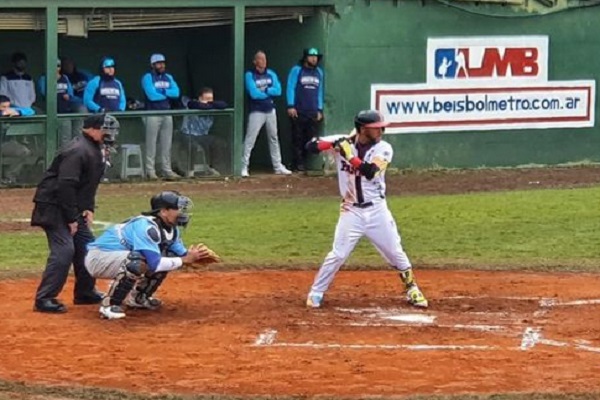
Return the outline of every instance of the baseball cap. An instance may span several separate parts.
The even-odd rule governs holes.
[[[317,48],[313,47],[309,48],[304,49],[303,53],[304,57],[310,56],[314,56],[321,57],[322,55]]]
[[[103,69],[104,68],[115,67],[115,63],[114,59],[110,57],[106,57],[107,58],[103,58],[101,65]]]
[[[155,53],[157,54],[153,54],[150,59],[150,63],[152,64],[160,62],[166,62],[166,59],[164,55],[159,53]]]
[[[97,114],[86,117],[84,120],[83,127],[85,129],[93,128],[94,129],[101,129],[104,123],[104,115],[102,114]]]

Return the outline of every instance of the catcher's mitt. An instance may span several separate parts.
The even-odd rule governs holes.
[[[195,250],[199,251],[201,255],[200,259],[192,263],[187,263],[182,267],[189,269],[195,269],[199,268],[204,267],[209,264],[222,262],[219,255],[205,245],[206,244],[199,243],[190,247],[190,250]]]

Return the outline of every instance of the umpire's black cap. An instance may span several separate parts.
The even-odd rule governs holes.
[[[105,115],[103,114],[95,114],[85,118],[83,125],[83,128],[86,129],[92,128],[95,129],[100,129],[103,127]]]

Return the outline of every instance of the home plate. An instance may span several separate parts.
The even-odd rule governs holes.
[[[408,323],[427,324],[431,324],[435,321],[436,317],[434,316],[419,314],[402,314],[400,315],[381,315],[380,317],[384,319],[389,320],[398,321]]]

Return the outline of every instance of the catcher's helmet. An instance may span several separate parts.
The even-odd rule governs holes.
[[[185,227],[188,223],[190,219],[188,212],[193,206],[192,200],[176,191],[163,191],[153,196],[150,201],[151,211],[143,214],[152,215],[156,215],[161,209],[176,209],[180,212],[177,218],[177,225]]]
[[[362,127],[371,128],[384,128],[390,124],[385,121],[383,115],[379,111],[375,110],[362,110],[356,115],[354,120],[355,126],[357,130]]]

